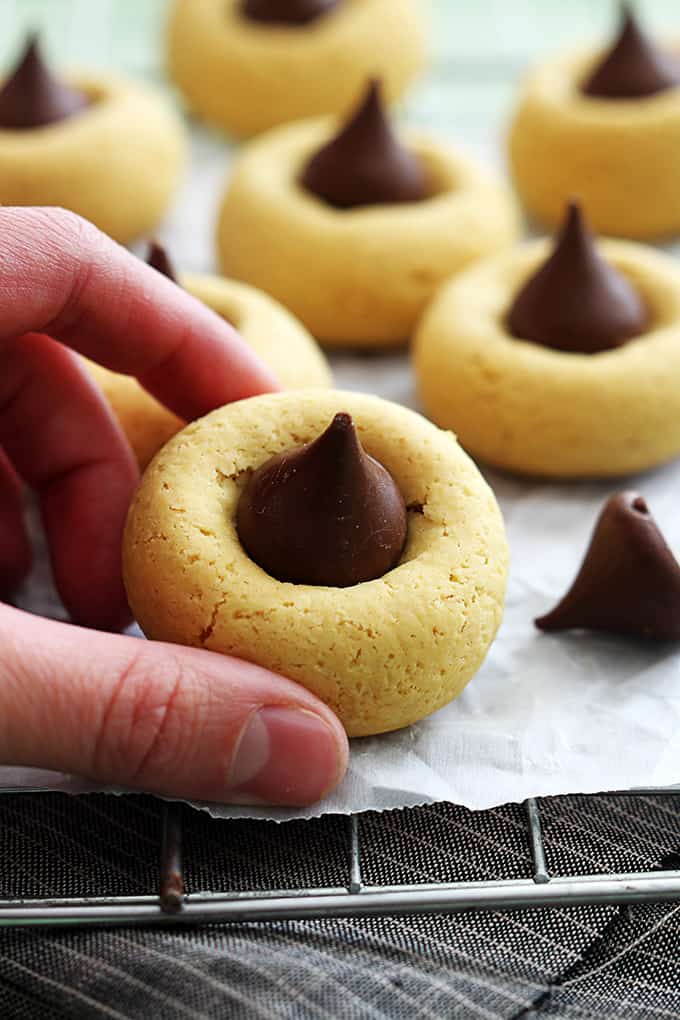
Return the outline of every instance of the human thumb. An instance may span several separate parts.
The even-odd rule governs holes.
[[[205,651],[100,633],[37,618],[6,606],[0,606],[0,761],[6,764],[35,766],[84,775],[103,784],[114,784],[177,797],[216,801],[303,806],[319,800],[339,783],[347,767],[347,738],[336,716],[311,693],[293,682],[247,662]]]

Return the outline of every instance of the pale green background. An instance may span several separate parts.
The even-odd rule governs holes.
[[[403,102],[403,114],[408,120],[449,140],[502,169],[505,131],[519,81],[525,68],[552,51],[608,38],[618,21],[618,3],[608,0],[484,0],[469,3],[452,0],[422,0],[423,9],[430,14],[433,57],[432,66]],[[163,28],[169,0],[0,0],[0,69],[11,65],[28,29],[38,29],[53,65],[115,69],[165,84],[163,64]],[[197,271],[215,270],[213,234],[218,204],[234,147],[227,138],[194,123],[191,134],[191,169],[159,232],[182,269]],[[649,29],[680,37],[680,2],[667,0],[640,0],[636,6]]]
[[[517,78],[527,63],[552,50],[605,36],[616,15],[617,4],[606,0],[479,0],[475,2],[452,0],[422,0],[423,7],[431,11],[432,35],[435,63],[428,80],[414,92],[408,108],[413,119],[458,135],[463,129],[476,133],[475,120],[484,119],[487,131],[490,121],[501,124]],[[168,0],[0,0],[0,66],[6,66],[28,26],[40,28],[50,52],[57,62],[115,68],[160,79],[162,75],[162,28]],[[662,31],[674,31],[680,38],[680,5],[672,0],[640,0],[637,7],[649,27]]]

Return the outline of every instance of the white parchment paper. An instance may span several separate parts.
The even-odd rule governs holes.
[[[478,809],[536,796],[680,783],[680,651],[671,645],[649,645],[584,633],[545,635],[533,628],[533,618],[554,605],[574,576],[602,501],[622,484],[534,484],[487,472],[503,509],[513,558],[505,618],[497,640],[480,672],[458,699],[426,720],[398,733],[353,741],[348,775],[339,790],[313,809],[298,811],[197,804],[218,817],[292,818],[400,807],[445,799]],[[342,357],[335,360],[336,378],[341,387],[365,389],[418,408],[405,355],[382,357]],[[642,490],[676,554],[680,553],[680,464],[625,482]],[[45,787],[76,792],[94,788],[76,779],[33,770],[0,768],[0,787]],[[56,607],[44,559],[20,599],[24,606],[55,614]]]
[[[305,811],[201,805],[213,815],[283,819],[414,805],[444,799],[480,809],[533,796],[598,791],[680,783],[680,650],[668,645],[652,646],[589,634],[543,635],[534,628],[532,619],[552,606],[574,577],[603,499],[624,486],[642,491],[676,555],[680,554],[680,463],[621,484],[534,484],[486,471],[504,513],[513,558],[504,624],[482,670],[456,702],[403,732],[353,741],[348,774],[341,788],[319,805]],[[192,166],[185,189],[162,234],[179,266],[199,272],[213,269],[211,240],[218,198],[231,154],[222,141],[197,128],[193,130]],[[418,409],[407,357],[403,355],[341,356],[332,359],[339,387],[369,391]],[[79,792],[95,788],[81,780],[42,771],[0,767],[0,788],[46,788]],[[43,555],[30,582],[18,598],[21,606],[50,615],[60,615]],[[488,162],[498,162],[498,128],[477,118],[458,126],[457,137],[473,138],[473,148]]]

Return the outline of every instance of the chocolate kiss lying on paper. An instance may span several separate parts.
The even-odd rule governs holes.
[[[551,631],[579,628],[658,640],[680,640],[680,566],[664,539],[643,498],[637,492],[622,492],[609,498],[600,514],[581,568],[569,591],[553,610],[534,621],[541,630]]]

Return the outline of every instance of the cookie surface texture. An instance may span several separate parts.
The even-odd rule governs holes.
[[[636,243],[610,240],[597,243],[601,254],[633,283],[650,313],[646,331],[619,347],[593,354],[567,353],[511,336],[505,320],[515,294],[547,256],[550,246],[546,241],[531,242],[477,265],[444,287],[424,316],[416,334],[413,357],[419,392],[427,413],[442,427],[455,431],[462,445],[478,459],[518,473],[558,478],[620,476],[644,470],[680,454],[680,268],[671,257]]]
[[[174,195],[185,165],[186,147],[182,123],[170,105],[150,88],[118,76],[103,74],[73,75],[69,80],[89,97],[90,103],[85,110],[63,121],[28,130],[0,129],[0,202],[6,205],[38,205],[61,206],[82,215],[119,242],[126,243],[155,229]]]
[[[475,260],[513,243],[518,233],[517,209],[508,189],[470,159],[431,140],[405,135],[405,141],[422,159],[431,184],[432,196],[417,202],[337,210],[303,189],[298,178],[309,157],[333,135],[334,125],[326,120],[281,127],[248,145],[236,161],[221,207],[217,236],[218,252],[224,274],[260,287],[294,312],[320,342],[328,346],[387,347],[405,344],[426,304],[443,281]]]
[[[501,514],[492,493],[474,465],[452,437],[413,412],[373,396],[335,391],[309,390],[256,397],[221,408],[183,430],[153,459],[131,508],[124,543],[124,573],[131,606],[148,637],[196,646],[248,659],[302,683],[335,709],[352,737],[400,728],[433,712],[457,696],[480,667],[502,618],[508,556]],[[249,473],[274,454],[316,438],[338,411],[351,413],[364,448],[391,472],[409,508],[408,538],[400,563],[383,577],[345,589],[277,582],[251,560],[240,545],[235,524],[237,502]]]
[[[426,63],[425,21],[419,0],[345,0],[326,15],[301,26],[284,26],[250,21],[239,12],[239,0],[176,0],[167,28],[167,69],[196,115],[236,135],[249,136],[284,122],[322,115],[347,112],[370,76],[382,78],[388,100],[396,100]]]
[[[511,126],[509,138],[509,156],[516,187],[528,211],[544,224],[554,226],[560,221],[566,201],[577,196],[597,233],[643,240],[680,232],[680,192],[676,185],[680,174],[680,88],[672,88],[647,97],[624,100],[595,98],[582,94],[580,87],[598,57],[593,53],[563,56],[541,66],[528,78]]]

